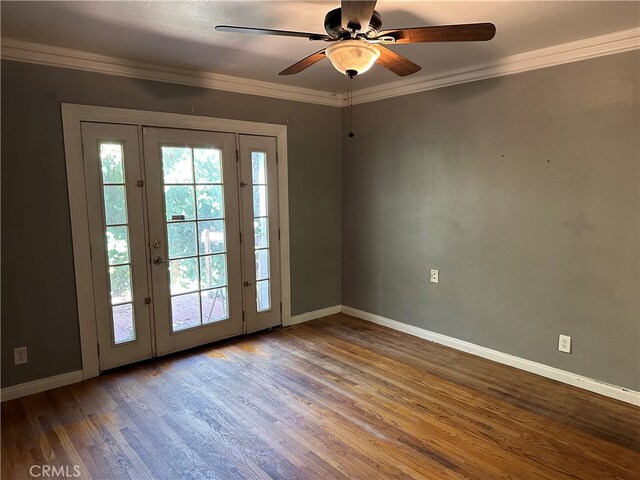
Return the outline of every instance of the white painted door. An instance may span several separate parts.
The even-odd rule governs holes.
[[[280,252],[278,214],[276,138],[202,131],[82,122],[82,134],[91,242],[100,371],[118,366],[281,324]]]
[[[281,303],[280,258],[277,182],[277,155],[275,138],[261,136],[239,135],[241,187],[240,191],[243,240],[242,244],[243,250],[244,305],[247,332],[253,332],[281,324]]]
[[[90,233],[91,252],[97,331],[100,361],[100,368],[104,370],[151,357],[152,353],[150,310],[148,302],[149,290],[147,275],[147,258],[144,229],[144,213],[143,178],[141,167],[137,126],[93,123],[82,123],[82,135]]]
[[[242,284],[236,150],[234,134],[159,128],[145,128],[143,134],[147,187],[155,336],[158,355],[207,343],[243,333]]]

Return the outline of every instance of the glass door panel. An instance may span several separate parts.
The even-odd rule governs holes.
[[[130,265],[128,223],[126,203],[126,187],[123,163],[124,154],[122,143],[115,143],[104,141],[100,141],[98,146],[100,159],[105,218],[105,237],[107,245],[107,256],[109,267],[109,277],[114,343],[119,344],[135,340],[134,314],[132,306],[132,274]]]
[[[228,319],[227,278],[226,268],[227,260],[225,236],[225,222],[223,180],[221,161],[222,151],[218,148],[162,147],[161,154],[163,169],[164,199],[169,257],[170,286],[172,317],[172,332]]]
[[[245,289],[245,312],[248,333],[281,324],[280,297],[277,191],[277,168],[275,138],[240,135],[240,171],[243,187],[241,192],[242,222],[246,240],[243,245]]]
[[[235,154],[235,135],[170,129],[145,128],[144,142],[149,184],[148,193],[150,231],[152,242],[154,301],[156,316],[156,335],[159,354],[206,343],[243,332],[242,315],[239,233],[239,218],[237,204],[237,174]]]
[[[253,196],[253,216],[254,246],[256,277],[256,302],[257,312],[263,312],[271,309],[269,265],[269,248],[268,225],[269,221],[268,210],[267,152],[261,151],[251,151],[251,165]],[[261,232],[263,226],[268,232]]]
[[[150,357],[152,353],[149,308],[145,301],[149,291],[146,273],[146,260],[143,221],[143,195],[138,185],[141,175],[137,126],[82,123],[82,132],[89,217],[98,333],[98,342],[100,349],[100,366],[102,370]]]

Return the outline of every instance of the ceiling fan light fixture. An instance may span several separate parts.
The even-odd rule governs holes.
[[[335,68],[341,73],[346,74],[350,71],[354,71],[358,74],[366,73],[380,56],[380,52],[378,48],[362,39],[356,39],[349,39],[334,43],[327,48],[325,53]]]

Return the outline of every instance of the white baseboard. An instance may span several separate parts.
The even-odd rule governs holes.
[[[0,393],[1,401],[6,401],[60,387],[79,382],[84,379],[82,370],[78,370],[36,380],[2,388]]]
[[[339,313],[341,312],[341,305],[337,305],[318,310],[307,312],[297,315],[291,317],[289,321],[283,324],[283,326],[288,326],[297,324],[323,317]]]
[[[82,370],[78,370],[15,385],[0,389],[0,398],[3,402],[52,389],[68,385],[82,381],[84,378]],[[283,323],[283,326],[288,326],[335,314],[341,312],[341,305],[334,306],[293,316],[289,322]]]
[[[367,312],[343,305],[341,311],[346,314],[399,331],[431,341],[494,361],[570,385],[638,406],[640,406],[640,392],[598,381],[584,376],[504,353],[451,337],[406,324]]]
[[[580,375],[480,346],[475,344],[406,324],[377,315],[350,307],[338,305],[293,316],[284,326],[293,325],[341,312],[352,316],[459,350],[567,384],[638,406],[640,406],[640,392],[602,382]],[[79,370],[2,388],[0,392],[1,401],[5,401],[83,381],[83,372]]]

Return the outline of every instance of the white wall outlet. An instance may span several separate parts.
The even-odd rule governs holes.
[[[433,283],[439,283],[439,271],[436,269],[431,269],[430,272],[430,281]]]
[[[24,364],[28,363],[27,348],[25,345],[24,347],[22,347],[14,348],[14,365],[17,365]]]
[[[560,334],[559,336],[559,340],[558,349],[559,351],[567,353],[571,353],[571,337],[566,335]]]

